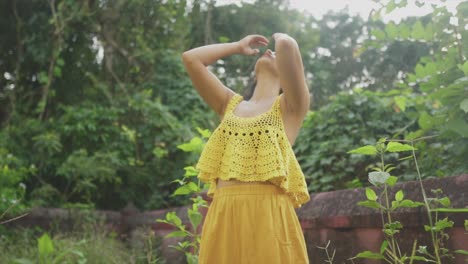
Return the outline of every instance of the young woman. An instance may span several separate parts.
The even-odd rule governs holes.
[[[292,148],[310,104],[310,97],[304,74],[303,64],[297,42],[285,33],[276,33],[272,36],[276,53],[269,49],[257,59],[255,66],[256,85],[252,96],[248,100],[225,85],[212,73],[206,67],[224,57],[236,54],[245,55],[259,55],[259,47],[268,45],[269,41],[266,37],[259,35],[249,35],[236,42],[207,45],[184,52],[182,56],[184,64],[194,86],[202,98],[220,117],[222,121],[210,137],[203,150],[196,167],[199,171],[198,178],[211,184],[207,195],[213,199],[209,207],[203,226],[200,243],[199,264],[242,264],[246,263],[265,264],[309,263],[304,236],[294,208],[298,207],[310,200],[304,176]]]

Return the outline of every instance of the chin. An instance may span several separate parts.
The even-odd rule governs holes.
[[[266,71],[270,72],[275,75],[277,75],[277,71],[275,61],[265,57],[262,57],[258,59],[256,64],[255,67],[255,72],[257,73],[260,71]]]

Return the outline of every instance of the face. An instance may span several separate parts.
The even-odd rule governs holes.
[[[258,59],[255,65],[255,71],[257,75],[261,71],[266,71],[270,73],[274,76],[278,76],[278,70],[276,60],[275,52],[274,52],[269,49],[267,49],[263,55],[259,58]]]

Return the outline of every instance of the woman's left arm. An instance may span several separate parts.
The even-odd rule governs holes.
[[[280,85],[282,87],[288,112],[293,113],[295,116],[304,117],[308,111],[310,106],[310,96],[304,73],[304,69],[300,52],[299,47],[295,39],[283,33],[276,33],[272,36],[275,41],[275,49],[278,71],[279,71]]]

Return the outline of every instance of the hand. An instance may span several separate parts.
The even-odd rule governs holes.
[[[238,41],[239,49],[240,54],[245,55],[255,55],[259,53],[259,49],[256,49],[252,47],[261,46],[267,46],[269,42],[269,40],[265,37],[261,35],[249,35]]]

